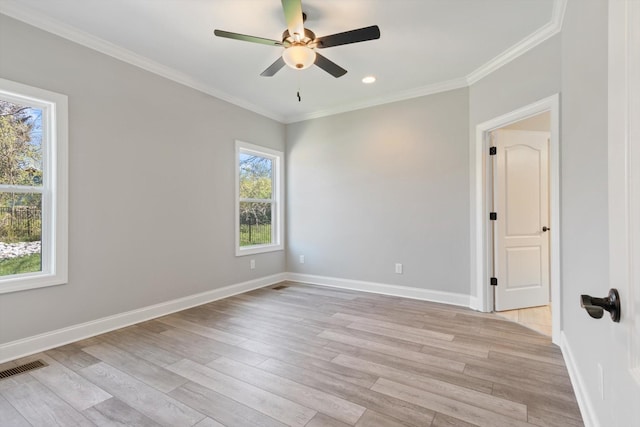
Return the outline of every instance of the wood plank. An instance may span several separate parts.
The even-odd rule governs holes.
[[[132,376],[152,387],[162,392],[166,393],[174,389],[188,381],[186,379],[167,370],[144,360],[110,344],[105,343],[84,348],[83,351],[112,366],[117,366],[119,370]]]
[[[493,383],[490,381],[466,375],[465,374],[409,360],[396,357],[341,343],[333,343],[327,347],[344,355],[348,355],[386,366],[401,369],[409,374],[415,374],[437,379],[485,393],[491,393],[493,388]]]
[[[265,311],[279,313],[286,312],[305,321],[312,320],[338,326],[343,326],[352,322],[345,320],[337,319],[330,314],[319,311],[302,308],[298,305],[279,300],[267,300],[256,298],[248,294],[244,294],[239,296],[248,305],[259,308]]]
[[[463,421],[453,417],[438,413],[435,418],[431,426],[432,427],[477,427],[477,424],[474,424]]]
[[[355,426],[358,427],[405,427],[407,425],[393,418],[368,409],[360,419]]]
[[[528,419],[529,423],[541,427],[584,427],[584,425],[580,416],[576,420],[575,413],[571,412],[567,414],[561,414],[554,412],[545,410],[537,406],[530,408]]]
[[[80,413],[59,397],[53,392],[29,375],[22,374],[20,379],[16,381],[12,378],[0,382],[0,393],[20,414],[25,419],[33,426],[92,426],[93,424]]]
[[[344,423],[326,415],[319,412],[305,427],[350,427],[353,425]]]
[[[271,427],[286,427],[286,425],[262,413],[240,403],[199,384],[192,382],[188,382],[183,386],[169,393],[174,398],[207,415],[216,421],[226,426],[248,426]]]
[[[184,357],[157,345],[152,341],[146,340],[135,332],[139,330],[133,330],[120,330],[108,333],[100,336],[100,341],[93,345],[99,345],[103,343],[108,343],[130,353],[135,356],[161,367],[177,362]]]
[[[333,317],[340,319],[350,320],[355,324],[376,326],[380,328],[395,330],[402,334],[419,337],[437,339],[447,341],[451,341],[454,339],[454,335],[430,330],[422,328],[417,328],[398,324],[394,322],[382,321],[360,316],[355,316],[342,313],[336,313]]]
[[[258,331],[250,331],[245,328],[241,329],[233,328],[231,330],[243,335],[251,338],[237,345],[240,348],[254,352],[253,348],[265,348],[265,345],[273,347],[278,347],[280,351],[287,351],[294,352],[298,354],[312,357],[329,362],[338,354],[323,347],[312,344],[307,344],[293,340],[262,334]]]
[[[225,427],[225,426],[212,419],[207,417],[195,425],[194,427]]]
[[[332,327],[328,328],[325,328],[323,332],[329,331],[357,339],[374,342],[380,344],[382,344],[396,348],[399,350],[403,350],[415,352],[421,352],[424,346],[421,344],[405,340],[387,335],[383,335],[371,332],[344,327]],[[325,347],[332,341],[326,339],[327,343]]]
[[[357,339],[346,335],[327,330],[319,335],[319,336],[330,340],[355,346],[405,359],[411,360],[430,365],[452,370],[452,371],[463,372],[465,365],[462,363],[428,355],[428,354],[400,349],[392,346],[361,339]]]
[[[8,426],[17,427],[31,427],[31,424],[9,403],[0,393],[0,420]]]
[[[104,389],[133,408],[162,425],[170,427],[179,426],[191,426],[206,416],[196,411],[125,373],[102,362],[83,369],[80,372],[83,376]]]
[[[111,395],[82,377],[74,371],[64,366],[53,359],[43,354],[40,354],[35,356],[48,364],[48,366],[31,371],[30,375],[37,379],[41,383],[47,387],[77,410],[81,411],[111,398]]]
[[[514,418],[525,421],[527,420],[527,407],[522,404],[480,392],[439,380],[409,373],[398,369],[374,363],[361,359],[340,355],[332,362],[362,370],[386,379],[433,393],[445,397],[472,405]]]
[[[322,371],[317,369],[311,370],[298,367],[284,363],[274,359],[269,359],[258,366],[272,373],[311,387],[320,389],[367,408],[394,418],[410,426],[421,427],[428,426],[435,415],[433,411],[415,404],[364,388],[331,376],[327,375]]]
[[[572,418],[577,421],[582,422],[580,410],[576,400],[565,396],[561,397],[557,396],[557,391],[550,387],[540,387],[533,390],[527,390],[526,387],[508,386],[497,383],[494,386],[493,395],[497,396],[517,402],[527,403],[529,415],[538,413],[542,413]],[[545,418],[540,416],[537,418]]]
[[[526,427],[528,423],[506,416],[429,392],[392,381],[381,378],[376,383],[371,389],[427,408],[437,412],[456,417],[462,420],[476,424],[481,427]]]
[[[273,358],[302,368],[321,369],[325,374],[354,384],[363,387],[368,388],[374,384],[377,378],[364,372],[340,366],[325,360],[316,358],[280,347],[260,342],[250,340],[241,344],[246,348],[263,355],[269,358]]]
[[[213,339],[217,341],[231,345],[235,345],[245,340],[245,339],[211,327],[203,326],[199,324],[181,319],[176,316],[165,316],[165,317],[158,319],[158,321],[167,325],[194,333],[201,336]]]
[[[483,358],[488,358],[489,352],[489,348],[468,344],[461,343],[450,340],[435,339],[427,336],[418,335],[411,332],[403,332],[396,329],[391,329],[364,323],[352,323],[346,328],[354,329],[403,340],[423,345],[422,349],[423,351],[425,346],[442,349],[462,354]]]
[[[207,363],[221,356],[214,352],[208,347],[199,347],[196,345],[185,345],[180,341],[173,339],[170,336],[154,333],[136,326],[127,328],[121,332],[140,342],[152,348],[157,348],[173,354],[179,356],[177,360],[171,363],[175,363],[183,358],[189,358],[200,363]],[[92,342],[92,345],[101,344],[102,341]]]
[[[353,425],[364,413],[365,408],[333,395],[295,382],[256,368],[224,358],[220,358],[206,365],[225,374],[273,393],[330,416],[336,419]]]
[[[525,359],[515,356],[493,351],[488,355],[491,362],[501,366],[505,364],[510,365],[517,365],[528,370],[536,371],[540,375],[546,375],[557,378],[561,381],[570,381],[568,372],[565,365],[552,364]],[[561,354],[555,355],[559,360],[563,360]]]
[[[99,360],[88,354],[82,351],[81,347],[77,343],[74,343],[59,347],[47,351],[44,353],[58,362],[70,369],[76,371],[96,363],[99,363]]]
[[[323,348],[329,341],[317,337],[316,334],[321,332],[322,330],[317,331],[314,335],[305,337],[294,336],[289,334],[284,334],[274,333],[274,329],[264,329],[258,324],[253,325],[250,323],[245,326],[241,326],[234,324],[226,324],[220,326],[225,330],[252,340],[278,345],[282,347],[328,361],[337,355]],[[286,329],[288,325],[282,325],[281,328]],[[243,347],[244,342],[237,345],[239,347]]]
[[[542,390],[549,396],[555,399],[566,401],[574,401],[575,397],[572,394],[572,389],[570,383],[563,386],[556,384],[549,384],[534,378],[530,378],[530,375],[523,371],[521,374],[510,374],[500,369],[500,367],[483,367],[471,365],[467,365],[464,371],[466,375],[487,380],[494,383],[494,390],[496,383],[525,391],[532,392],[538,392]]]
[[[116,398],[112,398],[85,410],[83,413],[86,417],[99,427],[125,426],[138,427],[160,427],[160,425],[151,419],[132,408]]]
[[[172,371],[192,381],[265,414],[290,426],[303,426],[315,416],[316,411],[308,408],[269,392],[221,373],[215,370],[185,359],[167,367]]]
[[[159,334],[168,337],[183,345],[187,349],[197,349],[205,354],[210,353],[206,356],[214,356],[204,363],[210,362],[220,356],[228,357],[250,365],[255,365],[265,360],[265,357],[253,352],[241,348],[237,346],[233,346],[183,330],[172,329]]]

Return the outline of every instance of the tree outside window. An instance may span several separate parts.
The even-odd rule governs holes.
[[[0,99],[0,184],[4,186],[0,192],[0,276],[36,272],[41,270],[42,199],[43,172],[42,167],[42,110]]]
[[[282,249],[281,224],[281,191],[282,153],[239,141],[236,144],[237,198],[237,222],[236,226],[237,236],[236,254],[241,255]]]
[[[0,78],[0,294],[67,283],[68,269],[68,216],[68,98],[64,95]]]

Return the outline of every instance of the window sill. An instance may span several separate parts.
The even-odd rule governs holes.
[[[0,294],[15,292],[46,287],[67,284],[67,278],[60,275],[40,273],[31,274],[17,275],[10,276],[12,278],[0,279]]]
[[[284,245],[280,244],[281,245],[259,245],[236,248],[236,255],[237,257],[256,254],[263,253],[271,252],[280,251],[284,250]]]

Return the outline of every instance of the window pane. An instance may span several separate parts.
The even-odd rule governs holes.
[[[241,202],[240,205],[240,246],[259,245],[272,243],[272,208],[271,203]]]
[[[16,104],[0,99],[0,184],[15,185],[40,186],[42,182],[42,110]]]
[[[0,193],[0,276],[41,271],[41,240],[42,226],[41,193]]]
[[[272,199],[272,184],[273,160],[268,158],[241,152],[239,158],[239,174],[240,198],[265,199]]]

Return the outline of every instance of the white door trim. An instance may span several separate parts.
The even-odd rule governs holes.
[[[489,289],[489,282],[491,238],[488,215],[489,211],[488,171],[487,163],[488,153],[488,134],[494,130],[549,110],[551,117],[549,156],[549,169],[550,187],[549,191],[550,213],[550,273],[552,304],[552,342],[560,344],[561,319],[560,244],[560,208],[559,125],[559,95],[556,94],[511,112],[477,125],[475,139],[471,139],[471,205],[471,282],[476,294],[474,309],[486,312],[491,311],[493,306],[493,296]]]

